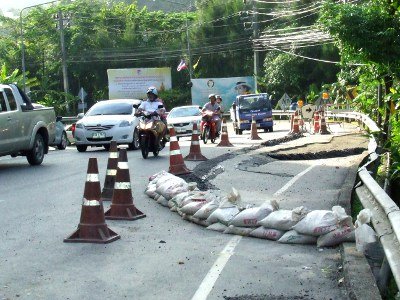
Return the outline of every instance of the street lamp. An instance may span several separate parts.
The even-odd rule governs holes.
[[[191,1],[190,1],[188,6],[183,3],[170,0],[163,0],[163,1],[171,3],[180,5],[185,8],[186,12],[186,34],[187,44],[187,48],[189,59],[189,73],[190,81],[192,80],[193,74],[192,61],[190,44],[188,24],[188,16],[189,10],[191,7]],[[154,3],[155,0],[153,0]]]
[[[20,12],[20,25],[21,45],[21,57],[22,63],[23,83],[23,90],[25,93],[26,89],[26,78],[25,55],[24,37],[23,30],[23,23],[22,14],[25,9],[31,8],[47,4],[51,4],[59,1],[61,0],[53,0],[55,1],[51,1],[39,4],[26,7],[22,8]]]

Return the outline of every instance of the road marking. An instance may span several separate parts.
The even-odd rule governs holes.
[[[202,300],[206,299],[214,286],[214,285],[221,273],[230,258],[234,253],[234,249],[239,243],[242,237],[243,236],[234,236],[220,253],[219,256],[203,280],[198,289],[192,298],[192,300]]]
[[[298,180],[304,175],[308,172],[317,165],[312,165],[300,173],[298,174],[294,177],[288,182],[280,189],[272,195],[275,197],[278,196],[282,194],[288,189]]]
[[[241,240],[243,236],[234,236],[227,244],[224,249],[220,252],[219,256],[203,280],[196,292],[192,298],[192,300],[206,300],[208,296],[213,288],[215,283],[219,277],[230,258],[234,254],[234,250]],[[312,165],[294,177],[273,195],[274,197],[280,195],[284,192],[298,180],[309,171],[317,165]]]

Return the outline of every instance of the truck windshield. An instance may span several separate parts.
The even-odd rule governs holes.
[[[238,102],[239,108],[242,112],[263,111],[268,111],[272,109],[271,102],[267,97],[268,96],[251,96],[245,97],[247,96],[244,97],[239,99]]]

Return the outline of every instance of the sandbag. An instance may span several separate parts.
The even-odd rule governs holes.
[[[225,234],[232,234],[244,236],[248,236],[254,229],[255,228],[245,227],[237,227],[233,225],[229,225],[223,232]]]
[[[292,227],[298,223],[298,221],[292,219],[293,214],[291,210],[278,210],[273,212],[272,212],[265,218],[258,222],[258,225],[264,226],[266,228],[271,228],[279,230],[287,231],[291,229]]]
[[[157,184],[156,192],[160,194],[166,198],[168,200],[172,199],[175,196],[183,192],[189,191],[188,190],[188,184],[182,179],[178,177],[174,178],[171,178],[160,185]]]
[[[219,201],[218,200],[214,200],[208,203],[207,203],[198,210],[193,216],[194,217],[200,219],[207,219],[211,214],[213,212],[217,209],[219,205]]]
[[[207,202],[207,198],[205,196],[206,192],[196,191],[192,192],[189,192],[187,197],[184,198],[181,202],[179,206],[180,208],[190,203],[191,202]]]
[[[299,233],[308,235],[319,236],[327,233],[337,228],[337,222],[338,222],[336,214],[334,212],[327,210],[315,210],[310,212],[300,221],[292,228]]]
[[[231,207],[221,207],[217,209],[213,212],[211,214],[207,219],[207,223],[212,224],[218,222],[228,225],[231,220],[239,213],[239,209],[235,206]]]
[[[182,215],[182,219],[189,221],[194,223],[205,227],[209,226],[209,225],[206,220],[202,220],[194,217],[195,216],[184,214]]]
[[[235,216],[229,224],[234,226],[241,227],[256,227],[257,223],[261,220],[268,216],[274,209],[273,205],[267,204],[266,204],[259,207],[257,207],[249,208],[245,209]]]
[[[355,230],[348,226],[345,226],[338,228],[326,234],[319,236],[317,240],[317,247],[327,247],[336,246],[344,242],[355,242]]]
[[[156,185],[154,184],[149,183],[145,191],[145,194],[149,197],[154,199],[158,194],[156,192]]]
[[[194,201],[187,204],[181,208],[180,209],[181,212],[187,215],[194,215],[199,209],[203,207],[206,203],[205,201],[199,202]]]
[[[301,234],[294,230],[291,230],[287,232],[277,241],[281,243],[294,244],[315,244],[317,241],[317,237],[315,236]]]
[[[270,228],[266,228],[262,226],[261,226],[251,231],[249,235],[253,237],[257,237],[257,238],[273,240],[275,241],[279,239],[284,235],[285,231]]]
[[[184,192],[179,194],[178,194],[171,199],[169,200],[168,204],[170,208],[175,207],[179,207],[181,203],[185,198],[189,196],[190,193],[188,192]]]
[[[159,179],[164,176],[168,174],[169,175],[173,175],[164,170],[161,171],[155,174],[150,176],[149,178],[149,182],[153,182],[155,184],[158,180]]]
[[[366,250],[374,248],[375,244],[378,240],[375,232],[373,228],[367,224],[371,221],[372,214],[369,209],[363,209],[358,215],[355,225],[356,225],[355,233],[356,243],[356,247],[359,252],[364,252],[365,254]]]
[[[208,226],[207,225],[207,229],[220,232],[223,232],[229,227],[221,223],[217,222],[212,224]]]
[[[159,198],[158,196],[156,202],[165,207],[168,207],[168,200],[167,200],[162,196],[160,194]]]

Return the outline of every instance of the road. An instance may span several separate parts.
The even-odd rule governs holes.
[[[121,239],[109,244],[65,244],[62,240],[75,230],[79,222],[88,157],[96,157],[99,165],[100,181],[104,183],[108,154],[105,150],[91,150],[80,154],[71,146],[64,151],[51,151],[41,166],[31,168],[24,158],[0,157],[0,206],[2,214],[0,221],[0,299],[170,299],[348,299],[345,288],[338,282],[342,278],[339,248],[319,248],[307,245],[287,245],[261,239],[247,238],[215,232],[183,220],[178,215],[159,205],[143,193],[149,176],[163,169],[168,171],[169,161],[168,149],[164,149],[157,158],[142,159],[139,151],[129,151],[128,156],[133,195],[136,206],[146,214],[146,218],[134,221],[107,221],[109,227],[121,235]],[[226,193],[233,186],[239,190],[246,201],[258,205],[270,199],[277,199],[283,208],[292,208],[298,205],[305,205],[311,209],[329,209],[344,199],[347,178],[361,160],[361,155],[334,159],[291,161],[276,161],[266,164],[248,164],[267,151],[293,147],[318,141],[327,142],[332,136],[309,135],[304,138],[262,150],[244,151],[221,163],[225,171],[210,182]],[[202,153],[210,159],[259,144],[263,141],[250,141],[248,132],[239,138],[230,133],[230,141],[237,147],[227,148],[201,144]],[[286,120],[276,124],[273,133],[259,133],[264,140],[278,139],[287,135],[289,125]],[[180,139],[183,156],[189,152],[190,139]],[[354,128],[347,124],[347,128],[333,126],[331,130],[342,133],[353,132]],[[199,162],[186,162],[189,169],[195,169]],[[106,210],[110,203],[105,203]]]

